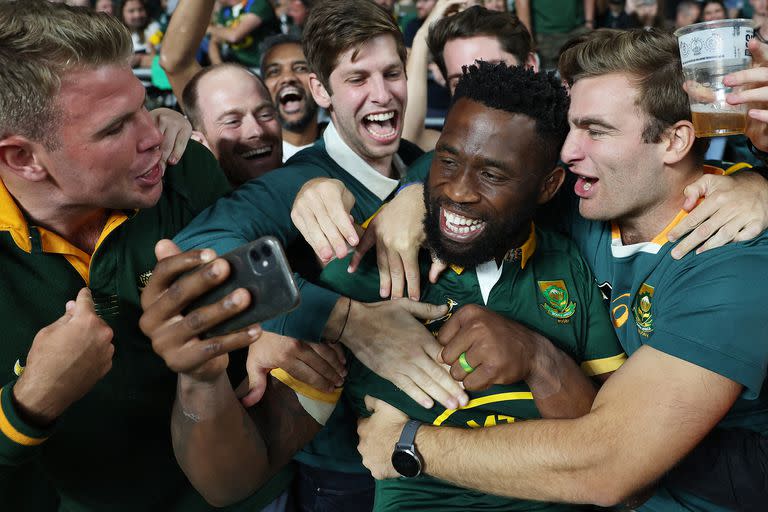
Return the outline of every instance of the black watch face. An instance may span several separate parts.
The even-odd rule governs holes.
[[[406,451],[400,450],[393,451],[392,460],[393,467],[402,475],[406,477],[416,477],[420,472],[420,464],[416,456]]]

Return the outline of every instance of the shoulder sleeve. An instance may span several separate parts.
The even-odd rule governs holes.
[[[577,285],[583,303],[582,318],[583,323],[582,338],[583,353],[581,367],[585,374],[589,376],[594,376],[612,372],[616,370],[625,362],[627,357],[619,342],[614,329],[611,323],[607,309],[602,299],[602,295],[596,284],[595,279],[585,262],[573,248],[576,270],[573,274],[579,278]]]
[[[190,140],[183,156],[178,164],[167,169],[165,179],[165,185],[171,189],[177,194],[185,198],[187,207],[192,215],[196,215],[231,190],[229,184],[215,158],[207,148],[197,142]]]
[[[664,352],[720,374],[744,386],[743,398],[754,399],[759,395],[765,376],[768,359],[768,315],[763,311],[768,285],[768,243],[764,234],[754,241],[733,244],[698,255],[690,254],[670,271],[671,275],[654,292],[652,304],[654,321],[652,334],[647,344]]]
[[[13,382],[0,388],[0,466],[17,466],[35,456],[39,453],[40,446],[44,443],[51,434],[52,430],[45,430],[34,427],[24,422],[18,413],[12,399]]]
[[[419,182],[426,182],[428,178],[431,165],[434,155],[434,150],[426,153],[412,163],[407,172],[405,180],[406,183]]]

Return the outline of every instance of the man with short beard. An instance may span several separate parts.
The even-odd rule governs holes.
[[[309,67],[303,52],[300,38],[293,35],[277,35],[265,40],[262,51],[261,74],[277,109],[277,115],[283,130],[283,158],[284,162],[299,151],[312,145],[320,135],[321,130],[318,124],[318,107],[309,90]]]

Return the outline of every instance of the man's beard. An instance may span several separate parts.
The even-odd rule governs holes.
[[[440,228],[441,204],[439,200],[430,198],[428,182],[424,184],[424,200],[427,210],[424,219],[424,225],[428,246],[434,255],[446,264],[452,264],[467,268],[473,267],[497,258],[503,257],[507,251],[524,242],[527,237],[531,220],[536,207],[535,200],[521,207],[515,215],[504,218],[492,219],[481,218],[486,224],[483,233],[473,240],[466,243],[456,242],[445,237]],[[458,212],[467,211],[461,205],[447,201],[442,202],[444,206],[449,206],[451,210]]]
[[[289,121],[283,118],[278,108],[278,118],[283,130],[295,133],[303,132],[317,117],[318,112],[318,108],[316,104],[306,97],[305,98],[305,110],[302,116],[297,120],[293,121]]]

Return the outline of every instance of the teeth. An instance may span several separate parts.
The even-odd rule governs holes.
[[[369,121],[374,121],[381,122],[386,121],[392,119],[395,115],[393,111],[377,114],[372,114],[368,115],[365,119]]]
[[[446,227],[455,233],[464,234],[479,230],[484,227],[485,223],[484,221],[477,219],[472,219],[461,216],[454,213],[443,210],[446,221]]]
[[[298,95],[300,96],[301,94],[298,88],[291,86],[292,87],[287,87],[283,89],[280,93],[280,97],[281,99],[290,94]]]
[[[271,146],[267,146],[259,148],[243,153],[241,156],[244,158],[249,158],[253,156],[256,156],[265,154],[271,152],[272,148]]]
[[[382,138],[386,138],[394,136],[396,134],[396,130],[394,129],[393,129],[386,133],[382,133],[375,131],[368,127],[366,127],[366,130],[372,135],[376,137]]]

